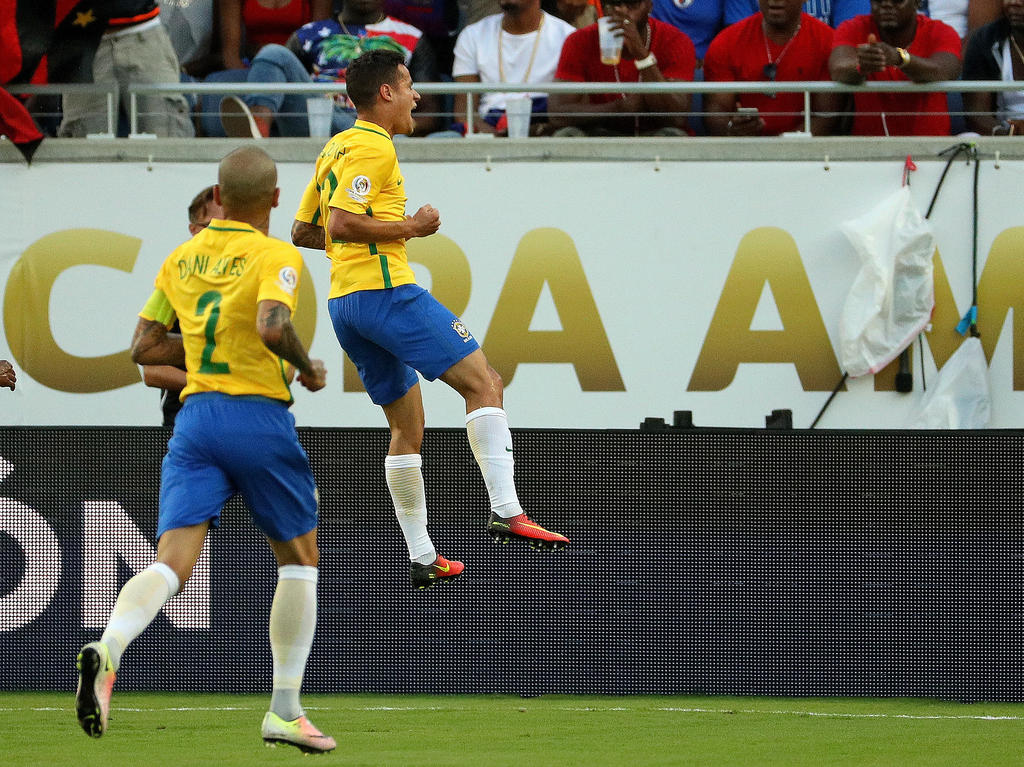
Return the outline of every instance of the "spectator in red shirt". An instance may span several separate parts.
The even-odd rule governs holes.
[[[828,62],[832,47],[833,30],[823,22],[802,11],[803,0],[759,0],[760,11],[728,27],[717,35],[709,46],[704,62],[704,81],[738,82],[743,81],[799,81],[830,80]],[[709,135],[720,136],[778,135],[784,132],[802,130],[804,126],[804,93],[742,93],[725,92],[707,94],[705,125]],[[816,93],[811,96],[811,132],[815,135],[826,135],[833,132],[839,100],[831,93]],[[756,113],[742,113],[735,111],[740,107],[757,109]]]
[[[829,65],[832,79],[845,84],[910,81],[920,83],[955,80],[959,77],[961,40],[952,27],[918,13],[918,0],[871,0],[871,15],[855,16],[836,28]],[[854,94],[853,135],[949,135],[950,125],[946,94],[942,92],[918,93],[890,93],[869,91]]]
[[[605,14],[615,19],[624,36],[621,61],[615,66],[602,64],[599,51],[598,28],[595,24],[576,31],[565,40],[555,75],[555,82],[645,82],[692,81],[696,62],[693,44],[685,34],[672,26],[649,17],[653,0],[603,0]],[[687,135],[686,115],[690,104],[689,94],[677,93],[643,94],[580,94],[550,93],[548,105],[549,120],[556,129],[554,136],[663,135]]]

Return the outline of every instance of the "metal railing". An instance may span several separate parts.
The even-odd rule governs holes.
[[[475,96],[490,93],[521,93],[534,92],[576,94],[650,94],[673,93],[698,94],[726,92],[731,93],[803,93],[803,131],[810,135],[811,95],[817,93],[858,93],[874,91],[888,93],[1024,91],[1024,81],[970,81],[956,80],[927,83],[897,82],[870,82],[860,85],[849,85],[828,81],[687,82],[629,83],[458,83],[453,82],[417,83],[415,89],[423,95],[467,95],[466,120],[467,136],[472,134]],[[323,83],[180,82],[163,84],[130,84],[127,89],[129,126],[132,138],[144,136],[138,132],[138,97],[142,95],[174,94],[221,95],[266,94],[332,95],[345,93],[344,83]],[[119,100],[117,84],[86,84],[9,85],[6,89],[15,94],[58,94],[71,91],[107,94],[107,131],[113,136]]]

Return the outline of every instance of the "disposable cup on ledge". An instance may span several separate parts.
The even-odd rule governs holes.
[[[611,28],[612,17],[603,16],[598,19],[599,44],[601,63],[610,66],[616,66],[620,61],[624,34],[621,28]]]
[[[309,97],[306,102],[309,128],[309,136],[314,137],[331,137],[331,132],[333,113],[333,99],[329,97],[317,97]]]
[[[506,100],[505,111],[507,123],[508,138],[524,138],[529,136],[530,125],[532,110],[532,99],[528,96],[511,96]]]

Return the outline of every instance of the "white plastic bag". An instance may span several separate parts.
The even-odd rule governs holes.
[[[934,305],[933,262],[935,240],[930,226],[914,205],[907,186],[903,186],[865,215],[842,224],[841,228],[858,254],[862,267],[849,291],[840,320],[840,360],[843,370],[853,377],[877,372],[894,359],[929,322]]]
[[[990,422],[991,410],[987,362],[979,339],[972,337],[965,340],[940,370],[937,383],[926,392],[910,421],[909,428],[934,429],[982,429]]]

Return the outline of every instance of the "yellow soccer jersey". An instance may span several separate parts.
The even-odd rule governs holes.
[[[353,127],[336,135],[326,144],[317,160],[313,177],[304,193],[296,216],[297,220],[322,226],[326,229],[331,207],[385,221],[400,221],[405,219],[406,199],[403,180],[392,140],[387,131],[371,122],[357,120]],[[327,243],[327,254],[331,261],[331,286],[329,299],[362,290],[388,288],[416,282],[408,262],[404,240],[368,244],[334,241]]]
[[[282,360],[266,347],[257,330],[257,303],[263,300],[276,300],[288,306],[294,314],[303,259],[295,247],[263,234],[246,223],[215,218],[207,228],[177,248],[164,262],[155,281],[156,290],[139,316],[171,326],[176,316],[179,322],[186,354],[187,384],[181,395],[182,399],[193,393],[215,391],[233,395],[259,395],[288,402],[292,400]]]

